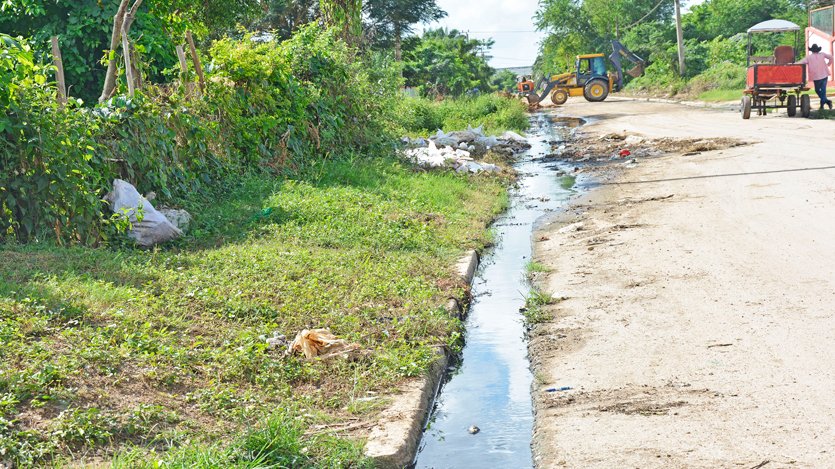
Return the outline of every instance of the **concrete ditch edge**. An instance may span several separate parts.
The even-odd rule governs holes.
[[[437,358],[425,376],[408,381],[400,389],[400,394],[394,396],[393,403],[380,415],[380,423],[373,427],[368,437],[364,453],[374,461],[376,467],[382,469],[401,469],[411,465],[417,453],[424,425],[438,391],[450,357],[445,349],[439,348]],[[467,284],[471,285],[479,263],[479,254],[474,250],[470,250],[456,265],[457,272]],[[465,303],[463,298],[451,298],[446,308],[452,308],[463,317],[464,313],[461,308]]]

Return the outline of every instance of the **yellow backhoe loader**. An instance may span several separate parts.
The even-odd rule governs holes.
[[[535,87],[529,78],[523,80],[518,84],[519,94],[532,107],[536,107],[549,94],[554,105],[563,105],[570,96],[582,96],[590,102],[599,102],[605,100],[610,93],[620,91],[623,86],[623,71],[620,59],[625,58],[636,66],[625,73],[636,78],[644,73],[645,61],[630,51],[617,40],[612,40],[613,53],[608,57],[616,70],[612,73],[607,71],[604,54],[587,54],[577,56],[574,72],[559,74],[543,78]]]

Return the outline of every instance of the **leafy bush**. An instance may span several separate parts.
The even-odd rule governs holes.
[[[457,30],[435,29],[426,31],[422,37],[414,37],[404,42],[404,74],[407,85],[417,88],[422,95],[430,97],[443,96],[461,96],[476,90],[483,92],[492,90],[491,78],[494,72],[485,59],[484,52],[492,47],[492,40],[471,39],[465,34]]]
[[[527,108],[517,100],[492,94],[470,98],[448,99],[441,101],[432,101],[416,98],[404,98],[399,102],[397,109],[399,132],[411,135],[426,135],[440,129],[447,131],[466,129],[468,125],[475,127],[483,124],[485,132],[496,133],[508,130],[522,131],[528,127]]]
[[[687,93],[697,96],[707,91],[716,90],[741,90],[745,87],[746,81],[746,69],[744,66],[729,62],[723,62],[713,66],[690,80],[686,87]]]
[[[391,143],[392,111],[400,82],[397,67],[390,67],[383,57],[362,57],[334,34],[311,24],[281,44],[225,39],[216,42],[210,50],[212,65],[206,98],[186,100],[181,92],[149,87],[132,99],[119,96],[91,110],[71,106],[62,108],[55,104],[55,88],[46,79],[47,68],[37,65],[27,44],[3,35],[0,52],[0,104],[7,114],[0,119],[0,239],[16,238],[22,242],[51,237],[64,242],[97,243],[108,220],[102,199],[114,176],[129,180],[142,192],[155,191],[166,204],[196,192],[208,194],[236,176],[251,171],[281,172],[295,170],[318,159],[363,152]]]

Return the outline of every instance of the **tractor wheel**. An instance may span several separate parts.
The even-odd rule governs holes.
[[[551,101],[556,105],[563,105],[568,99],[569,95],[566,89],[556,88],[551,94]]]
[[[609,93],[608,81],[600,79],[593,79],[586,83],[584,90],[584,96],[587,101],[594,102],[600,102],[605,100]]]
[[[742,118],[746,120],[750,118],[752,105],[752,99],[749,95],[742,96],[741,106],[741,110]]]
[[[800,106],[801,112],[802,117],[807,118],[810,116],[811,110],[811,104],[809,95],[802,95],[800,100],[801,102]]]
[[[797,97],[794,95],[789,95],[787,98],[787,112],[789,117],[795,117],[797,112]]]

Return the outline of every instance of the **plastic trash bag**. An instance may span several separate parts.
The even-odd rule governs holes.
[[[484,136],[483,129],[483,124],[478,127],[474,128],[471,126],[469,124],[467,130],[472,133],[476,135],[476,137],[482,137]]]
[[[129,218],[132,226],[127,235],[141,246],[148,247],[174,239],[182,235],[181,231],[170,222],[163,214],[156,210],[146,198],[139,194],[135,187],[126,181],[115,179],[113,183],[113,191],[106,196],[114,213],[123,214]],[[141,205],[142,219],[140,222],[137,213]]]
[[[305,329],[298,333],[290,346],[290,354],[301,353],[308,359],[316,357],[326,357],[338,354],[345,354],[358,351],[360,348],[359,344],[353,343],[349,344],[344,339],[339,339],[327,329],[319,329],[309,330]]]
[[[459,143],[461,141],[452,134],[445,134],[442,130],[438,130],[435,136],[430,138],[438,145],[453,146],[457,146]]]
[[[501,137],[502,140],[512,141],[520,143],[527,143],[527,139],[519,134],[515,132],[511,131],[506,131]]]

